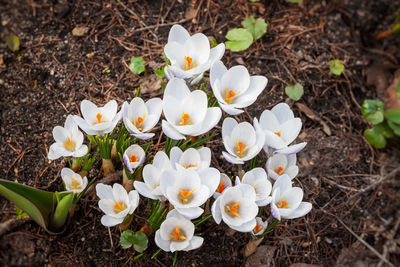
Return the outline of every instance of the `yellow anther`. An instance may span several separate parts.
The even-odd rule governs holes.
[[[279,208],[288,208],[291,206],[286,204],[289,204],[285,201],[285,197],[283,197],[283,198],[279,204],[276,206]]]
[[[243,142],[237,142],[236,140],[237,151],[237,155],[240,157],[244,156],[244,154],[246,151],[250,146],[248,145],[245,146]]]
[[[222,192],[225,188],[223,181],[222,183],[221,181],[216,190],[216,192],[221,193],[222,193]]]
[[[240,91],[239,91],[235,93],[234,91],[230,90],[227,88],[226,87],[225,96],[225,101],[226,103],[230,103],[234,97],[240,93]]]
[[[70,189],[77,189],[81,188],[81,185],[76,183],[78,182],[73,178],[72,177],[72,181],[73,185],[70,185]]]
[[[97,113],[96,117],[97,119],[97,123],[101,123],[102,115],[103,114]]]
[[[177,240],[186,240],[186,236],[180,233],[180,231],[179,226],[176,226],[174,231],[173,231],[171,235],[170,233],[170,237]]]
[[[63,144],[68,150],[72,151],[74,149],[75,143],[76,142],[70,141],[72,140],[68,137],[67,136],[67,141],[64,143]]]
[[[190,57],[186,56],[184,57],[185,65],[186,70],[189,70],[194,68],[196,64],[196,59],[194,62],[193,59]],[[193,60],[193,65],[192,63]]]
[[[137,122],[136,121],[133,115],[132,117],[132,121],[135,127],[140,131],[143,129],[141,127],[145,119],[146,115],[145,113],[142,117],[138,117]]]
[[[122,202],[122,206],[119,202],[115,201],[114,200],[115,204],[113,210],[117,212],[118,213],[123,211],[124,209],[125,211],[125,204],[126,203]]]
[[[187,168],[196,167],[198,166],[198,163],[194,164],[184,165],[186,164],[182,163],[182,166],[187,169]]]
[[[187,202],[189,197],[191,196],[194,191],[194,189],[186,191],[182,189],[180,189],[180,193],[182,200],[182,202]]]
[[[274,133],[274,134],[280,137],[281,137],[281,130],[278,131]]]
[[[190,121],[190,115],[186,113],[182,112],[182,116],[181,118],[180,125],[188,125],[192,124],[192,121]]]
[[[239,215],[238,209],[240,202],[241,201],[237,202],[231,205],[232,206],[227,205],[226,208],[227,210],[235,216],[239,218],[240,218],[240,213]]]

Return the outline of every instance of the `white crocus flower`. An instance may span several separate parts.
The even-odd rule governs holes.
[[[81,111],[83,118],[79,117],[81,116],[74,115],[74,120],[83,131],[89,135],[93,135],[102,136],[105,134],[112,132],[115,127],[121,119],[121,111],[117,113],[118,103],[114,100],[109,101],[105,106],[101,107],[97,107],[95,104],[88,100],[83,100],[81,103]]]
[[[179,213],[190,219],[194,219],[200,216],[205,211],[198,206],[203,204],[212,196],[220,182],[220,174],[218,170],[214,168],[207,168],[197,171],[190,169],[182,169],[177,171],[171,170],[164,171],[161,177],[161,184],[160,182],[161,189],[164,195]]]
[[[312,208],[312,204],[308,202],[302,202],[303,196],[303,190],[298,187],[292,187],[292,183],[290,177],[286,174],[282,174],[276,181],[273,186],[272,195],[271,209],[271,213],[276,219],[281,220],[281,218],[290,219],[301,217],[307,214]]]
[[[105,226],[109,227],[117,225],[122,223],[125,217],[133,213],[137,207],[139,203],[139,194],[134,190],[130,191],[129,195],[122,185],[116,183],[112,186],[100,183],[96,185],[96,194],[100,199],[98,204],[100,209],[106,214],[101,217],[101,223]]]
[[[133,144],[126,149],[123,155],[123,161],[126,167],[130,173],[133,173],[135,169],[144,163],[145,159],[145,152],[141,146],[136,144]]]
[[[184,168],[188,169],[192,168],[195,170],[199,170],[204,169],[210,167],[211,159],[211,151],[209,148],[205,147],[199,149],[191,148],[188,149],[183,152],[179,147],[173,147],[170,152],[170,159],[172,167],[177,170]]]
[[[124,102],[122,109],[122,118],[125,126],[128,131],[134,136],[140,139],[145,140],[151,138],[156,134],[152,133],[146,133],[149,131],[157,124],[160,118],[162,110],[162,100],[159,98],[153,98],[149,100],[145,103],[140,97],[135,97],[128,105],[128,102]]]
[[[166,170],[170,170],[172,169],[170,161],[166,153],[162,151],[158,151],[155,156],[152,164],[148,164],[144,166],[142,174],[144,182],[136,181],[134,182],[134,186],[138,193],[145,197],[156,200],[160,200],[164,201],[165,198],[161,190],[160,183],[162,173]]]
[[[256,217],[256,225],[250,233],[254,236],[257,236],[263,234],[267,228],[268,224],[268,222],[266,221],[264,222],[261,217]]]
[[[88,184],[88,180],[86,176],[83,178],[77,173],[68,168],[63,168],[61,171],[61,176],[65,186],[66,190],[75,193],[79,193],[83,191],[86,187]]]
[[[284,149],[284,151],[277,151],[277,153],[283,153],[288,154],[298,152],[299,149],[304,148],[305,144],[297,144],[297,146],[292,148],[287,151],[289,145],[295,140],[299,133],[301,129],[302,125],[300,118],[295,118],[293,112],[290,108],[285,102],[278,104],[270,110],[264,110],[261,115],[259,123],[261,127],[265,134],[265,145],[264,149],[268,154],[268,148],[272,148],[276,150],[280,150]]]
[[[239,178],[240,177],[236,177],[236,184],[247,184],[253,187],[256,194],[256,204],[260,207],[266,206],[272,201],[272,197],[270,196],[272,188],[272,184],[268,179],[267,174],[263,168],[255,168],[245,173],[241,182]]]
[[[195,226],[191,221],[187,219],[174,209],[170,211],[158,230],[156,231],[155,236],[155,242],[158,247],[167,252],[173,252],[182,250],[187,251],[199,248],[203,243],[204,239],[200,237],[194,235]]]
[[[221,61],[217,60],[212,66],[210,72],[210,81],[214,96],[215,96],[218,101],[221,108],[227,113],[231,115],[238,115],[244,111],[240,109],[247,107],[255,102],[259,94],[263,91],[267,84],[268,80],[265,76],[250,76],[246,67],[240,65],[232,67],[228,70]]]
[[[272,156],[273,157],[268,158],[268,160],[265,166],[266,171],[267,169],[268,175],[269,177],[274,180],[278,179],[278,177],[284,174],[286,174],[293,180],[296,176],[298,174],[299,170],[298,166],[296,164],[296,154],[281,154],[277,153]]]
[[[222,130],[222,135],[224,146],[227,152],[224,151],[222,152],[225,159],[229,162],[233,164],[242,164],[246,161],[250,160],[258,154],[262,148],[264,144],[264,134],[258,124],[257,119],[254,119],[254,128],[250,123],[246,122],[238,123],[235,119],[231,118],[227,118],[223,121]]]
[[[212,107],[208,108],[208,101],[206,93],[200,90],[190,91],[184,80],[175,78],[168,82],[164,93],[163,104],[163,109],[166,120],[162,120],[162,129],[167,136],[174,140],[185,139],[185,135],[192,136],[196,136],[201,135],[207,132],[211,129],[218,123],[222,113],[219,107]]]
[[[222,220],[231,228],[237,231],[244,232],[250,232],[256,225],[256,220],[255,218],[258,212],[258,207],[256,203],[256,194],[253,187],[249,185],[245,184],[240,184],[233,187],[228,188],[224,190],[221,196],[217,198],[213,204],[211,209],[213,217],[218,225]]]
[[[232,187],[232,182],[231,180],[226,174],[222,173],[220,175],[220,182],[216,190],[213,195],[214,198],[216,199],[222,194],[225,189]]]
[[[89,148],[85,145],[83,145],[84,136],[79,130],[77,125],[74,121],[72,115],[68,115],[68,116],[65,122],[64,127],[60,126],[53,127],[53,136],[56,142],[50,146],[48,156],[49,160],[54,160],[59,158],[63,156],[66,157],[72,156],[73,157],[82,157],[87,154]]]
[[[165,56],[170,60],[171,65],[164,68],[166,76],[169,79],[175,77],[183,79],[192,80],[192,84],[200,80],[204,72],[208,70],[216,60],[221,59],[225,51],[225,45],[222,43],[213,48],[210,49],[210,43],[207,37],[203,33],[198,33],[191,36],[186,29],[179,25],[173,25],[169,33],[168,42],[164,48]]]

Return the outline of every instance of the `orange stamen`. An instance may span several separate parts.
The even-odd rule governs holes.
[[[283,167],[279,167],[276,171],[277,174],[280,175],[281,175],[284,170],[284,168]]]
[[[194,189],[186,191],[182,189],[180,189],[180,194],[182,198],[182,202],[187,202],[188,200],[188,199],[194,191]]]
[[[240,214],[238,212],[238,207],[240,203],[240,202],[241,201],[237,202],[231,205],[232,206],[227,205],[226,207],[229,212],[230,212],[235,216],[239,218],[240,218]]]
[[[246,147],[243,142],[237,142],[236,140],[237,150],[237,155],[240,157],[242,157],[243,154],[250,146],[247,145]]]
[[[225,100],[228,104],[229,103],[232,101],[233,97],[234,97],[240,93],[240,91],[239,91],[235,93],[234,91],[230,90],[227,88],[226,87],[225,96]]]
[[[180,233],[180,230],[178,226],[176,226],[175,229],[175,231],[171,234],[170,235],[171,238],[178,240],[186,240],[186,237]]]
[[[281,137],[281,130],[278,130],[280,131],[273,133],[275,134],[280,137]]]
[[[122,202],[122,206],[119,202],[115,201],[114,200],[115,204],[115,205],[113,209],[115,211],[118,213],[123,211],[125,208],[125,204],[126,203]]]
[[[137,162],[138,160],[138,159],[135,154],[132,154],[131,159],[130,157],[130,162]]]
[[[225,188],[224,183],[222,182],[220,182],[219,186],[217,188],[216,192],[221,193],[222,193],[222,192]]]
[[[72,142],[70,138],[68,136],[67,139],[66,143],[63,143],[64,146],[68,149],[72,151],[74,149],[75,143],[76,142]]]
[[[143,117],[138,117],[137,122],[137,124],[135,119],[133,115],[132,117],[132,121],[134,125],[139,131],[141,130],[141,126],[143,123],[146,116],[146,114],[144,114]]]
[[[192,121],[188,121],[190,120],[190,115],[186,113],[182,112],[182,115],[180,125],[188,125],[192,124]]]
[[[263,226],[259,225],[256,225],[253,230],[253,233],[256,234],[262,230]]]
[[[284,197],[281,202],[277,207],[280,208],[287,208],[291,206],[286,204],[289,204],[285,201],[285,197]]]
[[[101,123],[102,115],[103,114],[97,113],[96,117],[97,119],[97,123]]]
[[[186,166],[183,162],[182,166],[187,169],[187,168],[196,167],[198,166],[198,163],[194,164],[190,164]]]
[[[185,64],[186,71],[187,70],[189,70],[195,67],[196,63],[196,59],[193,63],[193,66],[192,63],[193,59],[191,57],[185,56],[184,58]]]
[[[76,183],[78,182],[73,178],[72,177],[72,181],[73,185],[70,186],[70,189],[77,189],[81,188],[81,185]]]

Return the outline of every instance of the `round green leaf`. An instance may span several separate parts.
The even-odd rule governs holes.
[[[391,129],[393,130],[394,134],[398,135],[399,137],[400,135],[400,124],[395,123],[392,121],[388,120],[388,124]]]
[[[383,148],[386,146],[386,140],[384,136],[377,131],[375,130],[375,126],[374,128],[370,129],[364,131],[364,135],[368,142],[373,146],[378,149]]]
[[[131,60],[129,67],[131,71],[137,74],[140,74],[144,72],[145,70],[145,60],[141,57],[132,57]]]
[[[134,240],[135,240],[134,247],[135,250],[140,253],[147,249],[148,245],[148,239],[146,235],[142,232],[139,231],[135,233]]]
[[[234,52],[242,51],[246,49],[251,45],[253,41],[253,37],[251,33],[247,30],[242,28],[237,28],[230,30],[226,35],[226,39],[229,40],[225,42],[226,48],[229,49]]]
[[[383,111],[384,113],[385,106],[383,102],[378,100],[373,100],[365,99],[363,103],[361,108],[361,112],[364,118],[365,118],[369,121],[374,124],[378,124],[382,122],[384,120],[384,116]]]
[[[387,110],[384,114],[385,118],[389,119],[388,120],[398,124],[400,124],[400,109],[389,109],[391,110]]]
[[[344,66],[339,59],[337,59],[329,61],[329,63],[330,69],[332,73],[339,76],[343,72],[344,68]]]
[[[12,34],[7,37],[6,41],[9,49],[14,52],[19,50],[20,42],[19,37],[14,34]]]
[[[264,19],[261,18],[257,18],[257,19],[253,16],[247,16],[243,22],[243,24],[244,28],[248,30],[252,35],[255,41],[261,37],[267,32],[267,24],[266,24]]]
[[[301,98],[304,93],[303,87],[301,84],[297,83],[296,84],[292,86],[290,85],[285,87],[285,92],[288,97],[295,101],[297,101]]]
[[[130,248],[133,244],[133,231],[131,230],[127,230],[123,231],[120,237],[120,244],[124,250],[125,249]]]

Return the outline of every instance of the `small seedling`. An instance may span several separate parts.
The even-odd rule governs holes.
[[[141,57],[132,57],[131,60],[129,67],[131,71],[137,74],[140,74],[146,71],[144,64],[145,66],[145,60]]]
[[[252,35],[254,40],[256,40],[262,37],[267,31],[267,25],[264,19],[260,18],[257,18],[257,19],[253,16],[247,16],[243,23],[244,28],[248,30]]]
[[[304,90],[302,85],[298,83],[297,83],[293,85],[289,85],[285,87],[285,92],[288,97],[295,101],[301,100],[300,99],[303,95],[304,94]]]
[[[19,37],[14,34],[12,34],[7,37],[6,41],[9,49],[14,52],[18,51],[20,46],[20,41]]]
[[[242,28],[236,28],[231,30],[227,33],[226,38],[228,41],[225,42],[226,48],[234,52],[242,51],[246,49],[251,45],[253,41],[253,37],[251,33],[247,30]]]
[[[373,100],[365,99],[362,105],[361,112],[364,118],[371,122],[371,123],[375,125],[381,123],[384,119],[384,110],[385,106],[383,102],[378,100]]]
[[[339,59],[337,59],[329,61],[329,66],[332,73],[339,76],[340,75],[341,75],[344,69],[344,66]]]
[[[135,250],[140,253],[147,249],[148,243],[148,239],[146,235],[142,232],[139,231],[135,233],[131,230],[125,230],[121,235],[120,239],[120,243],[122,247],[122,248],[127,249],[133,246],[134,250]]]

